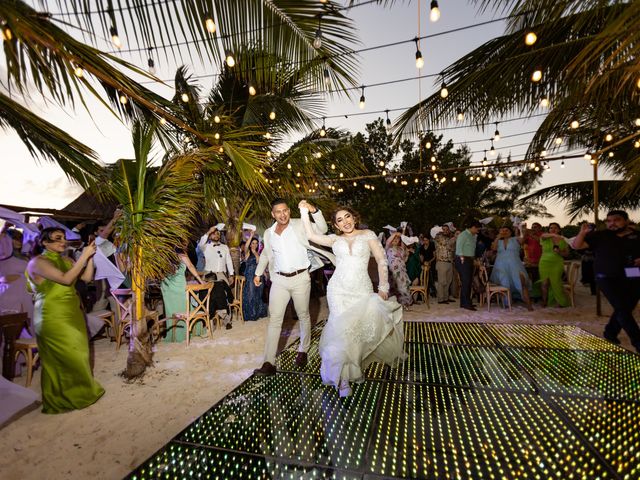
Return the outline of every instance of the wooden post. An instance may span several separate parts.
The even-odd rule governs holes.
[[[594,154],[593,161],[593,187],[594,209],[594,223],[597,227],[598,219],[599,202],[598,183],[598,167],[599,159]],[[602,316],[602,306],[600,290],[596,284],[596,310],[597,316]]]

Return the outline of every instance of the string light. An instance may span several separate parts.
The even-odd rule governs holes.
[[[189,96],[186,92],[181,94],[181,98],[184,103],[188,103],[189,101]]]
[[[484,166],[488,165],[487,164],[486,149],[485,151],[484,149],[484,156],[482,161],[482,165]]]
[[[11,41],[13,37],[11,29],[7,25],[3,25],[5,26],[2,26],[1,31],[2,39],[5,41]]]
[[[84,71],[82,67],[78,66],[76,66],[74,70],[74,74],[79,78],[82,78],[84,75]]]
[[[592,165],[596,165],[596,160],[595,158],[591,158],[590,163]]]
[[[362,93],[359,102],[359,107],[361,110],[365,108],[365,97],[364,92],[365,86],[362,86]]]
[[[542,69],[538,67],[532,72],[531,79],[532,81],[537,83],[538,82],[542,79]]]
[[[445,98],[447,97],[449,93],[445,82],[443,81],[440,92],[440,96],[443,98]]]
[[[232,53],[230,52],[232,51],[227,50],[225,53],[225,61],[228,67],[232,68],[234,67],[236,63]]]
[[[159,121],[160,125],[164,125],[166,124],[166,120],[163,116]]]
[[[149,47],[148,50],[149,55],[148,62],[148,70],[150,74],[155,75],[156,73],[155,63],[152,57],[153,47]]]
[[[119,50],[122,48],[122,44],[120,38],[119,38],[117,29],[114,24],[110,28],[110,30],[111,40],[114,46]]]
[[[214,137],[217,141],[218,140],[220,139],[220,135],[217,131],[214,135]]]
[[[440,19],[441,13],[438,4],[437,0],[432,0],[430,4],[430,18],[431,22],[436,22]]]
[[[578,121],[577,120],[573,120],[570,125],[571,128],[573,129],[577,129],[579,126],[580,125]]]
[[[531,46],[535,44],[537,40],[537,36],[535,32],[531,31],[525,35],[525,44],[529,46]]]
[[[540,102],[541,107],[546,108],[549,106],[550,102],[547,96],[546,96],[542,98]]]
[[[614,152],[609,152],[608,154],[609,158],[613,158],[614,156]]]
[[[559,137],[555,139],[555,144],[559,146],[560,145],[563,143],[563,138],[561,137]]]
[[[325,63],[325,66],[323,72],[324,81],[327,86],[330,86],[331,82],[331,80],[330,73],[328,68]]]
[[[435,156],[431,156],[430,160],[433,164],[434,163],[436,162],[436,158]]]
[[[565,164],[564,160],[562,161],[561,162],[561,168],[565,168]]]
[[[495,122],[496,129],[494,133],[493,141],[498,142],[500,139],[500,133],[498,129],[498,122]]]
[[[546,157],[547,156],[547,152],[546,150],[542,150],[540,153],[541,158],[542,157]]]
[[[584,156],[584,159],[588,161],[592,160],[592,155],[588,152],[586,152]]]
[[[248,92],[250,96],[255,96],[257,92],[255,87],[250,81],[248,88]]]
[[[634,143],[634,147],[636,148],[640,148],[640,141],[635,141]]]
[[[208,31],[213,34],[216,30],[216,26],[214,21],[212,17],[211,16],[207,16],[207,18],[205,20],[205,26],[207,30]]]
[[[319,133],[321,137],[324,137],[326,135],[325,122],[325,117],[323,117],[323,122],[322,127]]]
[[[457,120],[459,121],[463,121],[464,119],[464,112],[462,110],[458,110],[457,113]]]
[[[216,115],[214,117],[214,122],[216,123],[220,123],[221,119],[220,116]]]
[[[322,46],[322,40],[323,36],[321,28],[321,23],[322,15],[318,15],[318,27],[315,33],[315,37],[313,43],[313,47],[319,50]]]
[[[386,115],[386,128],[388,132],[390,130],[392,125],[391,121],[389,117],[389,111],[388,109],[385,111]]]
[[[610,142],[613,140],[613,136],[611,134],[607,134],[605,137],[605,141]]]
[[[269,119],[273,121],[274,119],[275,121],[276,115],[276,114],[274,110],[272,110],[269,114]]]
[[[490,156],[496,156],[496,152],[497,153],[494,147],[493,140],[491,140],[491,147],[489,151]]]
[[[635,125],[639,127],[640,127],[640,118],[636,118],[635,121]]]
[[[421,69],[424,67],[424,60],[418,44],[419,40],[417,36],[415,39],[416,46],[416,50],[415,57],[416,68]]]
[[[125,105],[128,101],[127,97],[123,94],[121,94],[119,98],[120,103],[123,105]]]

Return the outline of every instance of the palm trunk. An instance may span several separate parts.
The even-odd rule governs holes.
[[[129,351],[127,361],[127,365],[124,376],[129,379],[135,378],[144,374],[146,367],[153,364],[152,355],[151,337],[147,325],[147,317],[144,305],[144,292],[145,282],[142,276],[140,266],[141,258],[140,246],[136,250],[136,257],[133,262],[133,267],[131,271],[132,277],[132,286],[134,306],[134,313],[131,324]]]

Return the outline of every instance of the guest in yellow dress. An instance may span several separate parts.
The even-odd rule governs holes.
[[[35,295],[34,316],[35,332],[42,366],[41,387],[42,391],[43,413],[58,413],[86,407],[94,403],[104,394],[104,390],[94,379],[90,368],[88,339],[85,320],[74,285],[78,278],[89,282],[94,276],[93,256],[96,250],[93,242],[85,248],[76,263],[62,255],[66,247],[65,231],[54,227],[42,230],[38,243],[38,249],[41,253],[28,263],[26,276]]]

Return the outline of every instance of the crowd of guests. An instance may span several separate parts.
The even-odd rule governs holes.
[[[597,285],[615,309],[603,334],[608,340],[619,343],[618,335],[623,329],[640,352],[640,331],[632,313],[640,297],[640,238],[624,211],[611,211],[606,218],[606,230],[596,231],[586,223],[573,240],[564,239],[558,223],[550,223],[545,231],[539,223],[501,226],[496,231],[473,219],[458,230],[451,222],[414,237],[406,222],[397,228],[390,226],[378,237],[386,252],[391,292],[402,306],[408,309],[413,302],[410,287],[419,283],[423,266],[428,265],[430,273],[428,291],[441,304],[452,303],[456,297],[462,309],[476,310],[471,297],[485,288],[478,280],[478,268],[491,269],[490,282],[509,288],[513,301],[522,301],[529,309],[533,300],[540,299],[543,306],[568,307],[569,300],[563,287],[564,262],[571,248],[584,252],[583,281],[593,288]],[[85,313],[97,309],[116,308],[110,300],[113,276],[117,277],[116,286],[129,287],[126,271],[127,258],[123,258],[111,236],[121,212],[117,210],[109,221],[92,225],[82,223],[71,229],[61,224],[50,226],[38,225],[39,236],[25,239],[26,228],[18,229],[6,221],[0,235],[0,310],[7,312],[27,312],[31,323],[24,335],[35,335],[42,365],[43,412],[56,413],[84,407],[96,401],[105,392],[92,376],[89,361],[88,338],[97,332],[86,326]],[[207,229],[191,252],[188,243],[176,247],[176,267],[160,283],[166,329],[165,342],[180,342],[185,340],[184,326],[173,323],[173,314],[186,311],[185,290],[188,282],[213,284],[209,313],[221,316],[226,329],[232,328],[231,304],[234,300],[233,286],[240,281],[243,320],[252,321],[267,316],[268,272],[264,273],[256,283],[254,277],[262,251],[262,244],[254,226],[245,229],[240,247],[239,270],[235,269],[231,251],[224,239],[224,224],[219,224]],[[116,274],[97,276],[96,267],[104,258]]]

